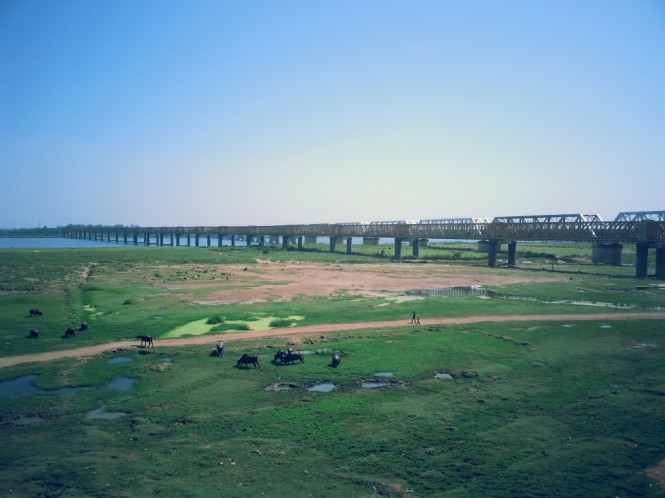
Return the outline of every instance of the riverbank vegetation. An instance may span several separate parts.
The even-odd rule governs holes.
[[[0,336],[3,356],[64,349],[148,335],[155,337],[155,348],[133,347],[88,358],[0,369],[0,382],[35,374],[32,384],[42,391],[3,397],[0,408],[3,444],[0,450],[0,489],[5,496],[345,496],[555,496],[559,497],[661,496],[665,463],[665,426],[660,422],[665,405],[665,320],[614,321],[612,312],[662,310],[664,290],[657,281],[633,279],[634,268],[595,266],[585,261],[590,248],[546,245],[529,249],[529,258],[518,256],[519,267],[490,269],[470,258],[400,264],[425,269],[443,264],[451,275],[465,274],[471,281],[496,278],[480,292],[421,289],[359,297],[346,292],[269,301],[223,304],[211,301],[215,289],[226,286],[239,292],[266,284],[260,260],[282,265],[298,262],[341,268],[356,265],[386,265],[385,258],[370,253],[350,255],[313,250],[141,247],[0,252]],[[165,348],[158,339],[193,322],[217,333],[262,321],[266,328],[405,319],[403,327],[226,342],[223,357],[210,356],[215,344]],[[606,318],[588,321],[518,322],[415,326],[408,323],[414,308],[424,317],[606,312]],[[290,347],[303,352],[304,361],[286,365],[272,360],[276,352]],[[236,360],[244,353],[257,354],[261,367],[236,368]],[[520,273],[544,278],[504,285],[498,277]],[[90,325],[73,339],[62,339],[66,326]],[[24,338],[31,327],[40,329],[39,340]],[[114,389],[117,379],[130,379],[127,389]],[[340,354],[342,364],[333,369],[331,355]],[[44,315],[29,317],[30,308],[39,308]],[[59,391],[68,387],[86,387],[74,392]]]

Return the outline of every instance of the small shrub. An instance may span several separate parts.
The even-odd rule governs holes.
[[[210,325],[224,323],[224,318],[218,315],[214,315],[208,319],[206,323]]]
[[[126,299],[125,298],[125,302],[124,300],[123,305],[130,305],[134,303],[134,301],[130,298]]]
[[[290,327],[294,322],[294,320],[286,319],[275,319],[275,320],[270,321],[269,326],[273,328],[283,328]]]

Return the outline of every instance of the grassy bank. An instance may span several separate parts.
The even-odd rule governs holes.
[[[0,371],[2,381],[35,374],[33,384],[44,391],[1,399],[0,493],[4,496],[345,496],[498,496],[604,497],[609,496],[663,496],[655,470],[665,459],[665,428],[661,420],[665,402],[664,321],[618,321],[610,319],[601,321],[517,323],[410,327],[321,334],[301,338],[292,347],[305,353],[305,362],[286,365],[272,363],[274,353],[289,346],[287,338],[227,343],[224,358],[210,357],[211,345],[171,348],[157,346],[144,356],[134,349],[83,359],[21,366]],[[410,318],[414,302],[379,298],[357,299],[342,295],[300,298],[292,301],[218,306],[196,304],[189,293],[165,289],[182,277],[217,284],[225,277],[219,263],[253,266],[257,257],[278,261],[301,260],[340,264],[378,261],[382,258],[313,252],[151,248],[9,252],[0,254],[0,332],[3,355],[52,350],[133,337],[138,333],[160,334],[212,316],[213,325],[228,325],[270,317],[283,326],[287,317],[298,316],[296,325]],[[595,267],[584,263],[560,263],[554,270],[537,260],[518,269],[489,270],[470,262],[458,270],[482,276],[483,272],[540,272],[566,276],[558,281],[495,287],[495,298],[437,293],[414,295],[421,316],[454,316],[657,309],[663,305],[663,291],[655,282],[634,280],[626,268]],[[60,330],[86,320],[91,328],[73,340],[61,339]],[[235,368],[242,353],[259,354],[260,368]],[[119,378],[133,379],[133,388],[123,392],[106,386]],[[24,338],[33,325],[45,331],[38,341]],[[312,392],[307,388],[324,383],[335,384],[331,392]],[[337,369],[330,366],[331,353],[340,353],[343,362]],[[27,317],[27,310],[36,307],[45,311],[42,317]],[[74,385],[88,389],[66,393],[57,390]],[[108,364],[109,358],[126,357],[126,363]],[[386,386],[363,388],[368,381]]]

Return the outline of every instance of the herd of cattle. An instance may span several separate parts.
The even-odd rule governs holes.
[[[300,363],[304,362],[304,355],[289,348],[285,351],[279,350],[274,356],[273,363],[286,365],[295,363],[296,361]],[[258,356],[253,354],[243,354],[237,361],[236,365],[238,368],[251,366],[255,367],[260,366]],[[147,335],[137,335],[136,338],[140,340],[140,348],[154,347],[154,342],[152,337]],[[223,357],[224,345],[223,341],[219,341],[210,356],[214,356]],[[76,336],[76,330],[68,326],[62,338],[71,338]],[[331,365],[336,368],[341,364],[341,357],[337,354],[333,354],[331,360]],[[27,339],[37,339],[40,332],[36,329],[31,329],[26,337]],[[31,317],[44,315],[41,310],[33,308],[29,310],[29,316]],[[78,328],[79,332],[87,330],[89,325],[83,321]]]
[[[87,322],[81,322],[76,331],[73,327],[68,327],[65,331],[62,337],[65,338],[71,338],[76,337],[76,333],[88,330],[88,326]],[[26,338],[31,339],[39,339],[39,331],[36,329],[31,329],[26,337]],[[29,317],[39,316],[43,316],[43,312],[40,310],[35,308],[29,309]]]

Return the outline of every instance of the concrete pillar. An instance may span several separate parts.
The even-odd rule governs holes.
[[[285,251],[288,247],[288,237],[287,235],[283,235],[282,238],[282,246]]]
[[[510,241],[508,244],[508,266],[513,267],[516,265],[516,253],[517,241]]]
[[[157,236],[158,240],[158,244],[160,247],[164,245],[164,234],[163,232],[159,232]]]
[[[303,236],[298,236],[297,241],[298,249],[300,252],[303,248]]]
[[[200,241],[200,235],[198,232],[194,234],[195,242],[195,247],[199,247]]]
[[[235,235],[231,235],[230,238],[231,236],[231,247],[235,247],[236,237]]]
[[[170,238],[170,245],[172,248],[175,244],[175,237],[176,235],[172,232],[171,231]]]
[[[128,240],[128,236],[127,232],[124,232],[123,235],[124,243],[127,244]]]
[[[398,237],[397,237],[395,239],[395,259],[399,261],[400,259],[401,261],[402,238]]]
[[[223,245],[223,235],[221,234],[219,234],[217,235],[218,247],[222,247]]]
[[[636,246],[636,278],[647,278],[648,268],[648,251],[649,247],[648,244],[638,243]]]
[[[417,239],[414,239],[412,243],[413,247],[412,249],[414,258],[415,257],[419,257],[420,255],[420,239],[416,238]]]
[[[346,242],[346,253],[348,254],[352,254],[352,237],[347,237]]]
[[[332,236],[330,238],[330,252],[335,252],[336,242],[337,242],[336,237]]]
[[[261,235],[259,238],[259,243],[260,247],[264,247],[266,242],[266,237],[265,235]]]
[[[147,246],[151,245],[150,244],[150,234],[147,232],[145,232],[144,235],[144,244]]]
[[[137,232],[134,232],[133,235],[133,243],[134,245],[138,245],[138,236]]]
[[[656,248],[656,278],[661,280],[665,280],[665,246],[661,246]]]
[[[501,244],[500,240],[495,239],[491,239],[487,241],[488,253],[488,266],[494,269],[497,265],[497,257]]]
[[[251,244],[252,236],[250,235],[246,235],[245,238],[246,245],[249,247]]]

